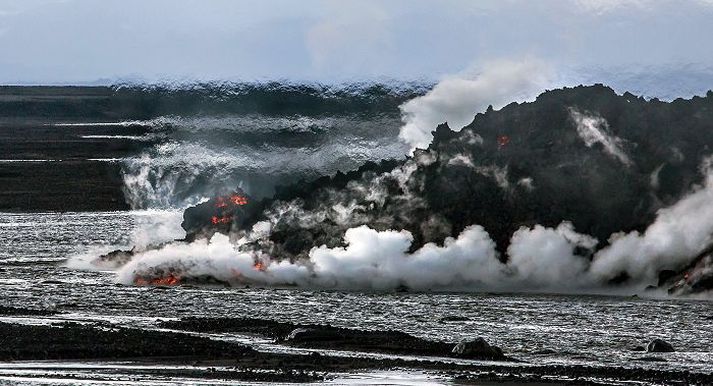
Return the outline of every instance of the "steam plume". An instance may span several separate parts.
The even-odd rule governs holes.
[[[265,253],[251,249],[248,239],[271,233],[270,224],[265,222],[256,224],[248,237],[233,243],[228,236],[216,234],[210,240],[200,239],[190,243],[171,243],[160,248],[139,253],[119,271],[118,280],[128,285],[141,275],[173,275],[192,278],[208,277],[235,284],[278,285],[296,285],[304,287],[389,290],[403,286],[418,290],[438,290],[553,291],[600,292],[606,288],[608,280],[625,271],[639,287],[651,283],[661,269],[672,269],[688,263],[703,249],[710,244],[713,226],[713,176],[708,162],[705,166],[706,183],[671,207],[661,210],[655,222],[642,234],[636,232],[612,235],[611,245],[597,252],[591,262],[589,258],[598,242],[590,236],[576,232],[572,223],[564,222],[554,229],[539,225],[521,228],[512,235],[506,263],[500,260],[493,241],[481,225],[468,226],[457,238],[447,238],[442,245],[427,243],[412,253],[408,253],[413,241],[412,233],[404,230],[378,231],[365,225],[348,229],[344,235],[344,246],[330,248],[324,245],[312,248],[306,258],[294,261],[276,260]]]
[[[606,120],[601,117],[583,113],[574,108],[570,108],[570,113],[572,118],[575,122],[577,127],[577,131],[587,147],[592,147],[596,142],[603,146],[605,152],[622,163],[627,166],[631,166],[631,161],[623,150],[623,141],[610,133],[609,126]]]
[[[563,222],[556,229],[548,228],[538,225],[532,228],[521,228],[513,234],[508,250],[509,260],[508,265],[513,269],[517,287],[535,289],[542,288],[546,289],[586,287],[590,285],[589,280],[585,277],[589,262],[586,256],[576,255],[575,251],[578,247],[585,250],[591,250],[597,245],[597,240],[587,235],[577,233],[571,223]]]
[[[467,128],[455,133],[443,124],[436,129],[434,140],[427,150],[417,150],[406,160],[366,164],[357,171],[290,186],[272,198],[246,207],[223,229],[211,229],[209,219],[185,230],[196,237],[133,255],[133,260],[120,271],[121,282],[130,283],[143,276],[175,275],[187,280],[208,277],[234,284],[285,285],[324,288],[383,289],[401,288],[512,291],[611,292],[613,283],[626,283],[621,288],[641,289],[656,282],[663,269],[681,270],[709,246],[713,232],[713,181],[709,159],[699,166],[701,154],[709,154],[711,97],[668,103],[647,100],[629,94],[617,95],[610,89],[600,85],[549,91],[531,102],[481,114]],[[215,210],[214,203],[207,202],[193,213]],[[609,244],[597,252],[598,241],[609,238]],[[676,132],[666,129],[674,123],[679,125]],[[691,183],[705,181],[692,190]]]
[[[456,132],[472,121],[475,112],[482,112],[491,104],[496,110],[511,102],[532,99],[550,83],[550,70],[543,62],[532,59],[517,61],[499,61],[491,62],[479,69],[470,69],[460,74],[447,77],[440,82],[426,95],[412,99],[401,106],[404,124],[401,128],[399,137],[413,148],[426,148],[432,139],[430,131],[445,120]]]
[[[694,257],[711,244],[713,233],[713,174],[710,157],[701,165],[706,177],[704,185],[699,187],[671,207],[660,210],[654,223],[649,226],[644,233],[634,232],[627,234],[614,234],[611,238],[611,245],[598,253],[594,259],[591,271],[594,276],[599,279],[611,278],[622,272],[626,272],[630,276],[637,280],[655,281],[657,273],[664,269],[676,269],[690,263]]]

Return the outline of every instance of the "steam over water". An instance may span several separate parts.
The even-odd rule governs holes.
[[[164,118],[151,124],[162,137],[162,142],[138,157],[123,160],[127,197],[133,208],[184,207],[203,197],[209,197],[222,190],[228,190],[239,186],[257,197],[272,196],[274,184],[287,184],[302,178],[312,179],[341,170],[351,170],[365,162],[402,156],[405,151],[404,145],[394,140],[398,127],[398,117],[391,115],[371,117],[365,121],[353,116],[334,116],[319,118],[296,116],[275,118],[259,116],[209,118]]]
[[[45,323],[58,320],[102,320],[121,325],[149,328],[160,318],[199,316],[253,317],[307,323],[324,323],[353,328],[402,330],[418,336],[454,342],[465,337],[485,336],[515,358],[546,363],[614,364],[626,367],[689,369],[712,371],[710,303],[677,299],[642,299],[626,297],[503,294],[306,291],[302,289],[283,289],[196,287],[153,288],[115,285],[113,271],[76,271],[61,264],[68,257],[107,251],[115,245],[130,245],[129,235],[140,234],[179,213],[154,211],[122,213],[0,214],[0,293],[4,304],[32,308],[48,308],[67,313],[51,317],[18,320],[25,323]],[[645,344],[654,337],[661,337],[671,342],[679,351],[665,355],[666,362],[640,361],[643,357],[660,355],[630,351],[632,347]],[[460,316],[468,320],[462,322],[440,322],[439,317]],[[163,237],[180,237],[180,231],[165,228]]]
[[[142,140],[153,141],[153,145],[137,156],[122,160],[126,197],[133,209],[182,208],[223,191],[239,186],[256,198],[273,195],[275,185],[286,185],[302,179],[311,179],[357,168],[365,162],[404,157],[409,147],[397,139],[401,121],[398,107],[400,103],[424,92],[422,86],[411,85],[404,88],[392,88],[375,85],[353,85],[341,87],[274,85],[258,86],[234,86],[226,88],[208,87],[204,90],[159,90],[160,97],[182,101],[186,99],[200,106],[186,111],[178,108],[164,110],[173,113],[146,120],[120,122],[119,125],[147,126],[151,131]]]

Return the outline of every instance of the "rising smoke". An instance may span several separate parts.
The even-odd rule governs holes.
[[[371,166],[351,175],[296,187],[296,194],[283,194],[262,203],[257,215],[246,220],[247,227],[233,226],[229,235],[208,233],[206,238],[172,243],[137,253],[118,273],[121,283],[135,283],[138,277],[175,276],[199,281],[208,278],[231,284],[292,285],[315,288],[522,291],[557,292],[609,292],[614,279],[625,277],[625,287],[639,289],[657,282],[660,271],[682,269],[710,245],[713,232],[713,180],[709,161],[705,160],[694,177],[687,169],[705,150],[706,138],[691,141],[670,136],[670,130],[651,130],[652,115],[669,127],[668,115],[661,118],[651,112],[662,107],[662,102],[648,102],[631,95],[619,96],[601,85],[587,88],[557,90],[540,95],[535,103],[509,106],[500,111],[477,115],[473,124],[458,132],[441,125],[428,149],[414,151],[412,157],[389,167]],[[457,112],[465,106],[449,102],[444,91],[458,83],[451,79],[402,107],[406,123],[401,132],[401,139],[432,138],[408,123],[423,122],[445,111]],[[505,86],[518,83],[502,74],[485,76],[464,82],[481,91],[496,86],[493,79],[507,79]],[[694,114],[694,119],[678,130],[698,134],[708,120]],[[622,106],[634,109],[611,123],[611,114]],[[709,102],[700,99],[689,102],[697,107]],[[689,181],[704,180],[700,186],[690,187]],[[602,107],[586,107],[593,99]],[[676,105],[688,111],[692,108],[682,102]]]
[[[611,245],[596,254],[591,270],[592,274],[597,279],[610,278],[623,271],[635,279],[653,281],[659,272],[665,269],[676,269],[689,264],[695,256],[712,244],[713,238],[713,171],[710,157],[704,161],[701,167],[702,172],[706,177],[703,185],[695,188],[693,192],[672,206],[660,210],[656,219],[643,233],[633,232],[626,234],[614,234],[610,239]]]
[[[145,136],[150,145],[137,156],[121,160],[125,196],[132,209],[185,208],[212,196],[239,186],[254,197],[268,197],[273,195],[276,186],[356,168],[364,162],[403,157],[409,147],[396,139],[401,120],[398,105],[426,91],[421,84],[351,84],[338,86],[277,84],[210,84],[184,90],[174,85],[120,89],[116,93],[131,102],[142,103],[163,114],[151,119],[127,121],[116,124],[145,127],[150,132]]]
[[[476,225],[468,227],[455,238],[447,238],[442,245],[428,243],[409,254],[413,239],[411,232],[392,230],[378,231],[365,225],[347,229],[343,237],[344,246],[331,248],[324,245],[312,248],[304,259],[293,261],[275,259],[260,251],[252,250],[247,240],[253,237],[264,237],[270,233],[270,223],[258,223],[249,234],[237,242],[231,242],[228,236],[216,233],[210,240],[200,239],[190,243],[174,243],[138,254],[117,274],[121,283],[132,284],[137,276],[174,275],[192,278],[208,277],[232,284],[275,285],[282,286],[295,285],[313,288],[363,289],[388,290],[403,287],[416,290],[429,290],[602,292],[610,279],[624,272],[631,276],[637,288],[655,283],[657,273],[662,269],[672,269],[687,265],[712,241],[713,223],[713,170],[706,166],[706,185],[698,188],[672,207],[661,210],[657,218],[644,233],[613,234],[610,246],[598,251],[590,261],[598,241],[590,236],[576,232],[572,224],[565,221],[554,229],[537,225],[531,228],[523,227],[512,235],[505,262],[499,259],[495,244],[483,227]]]
[[[543,62],[532,58],[519,61],[503,60],[490,62],[480,68],[472,68],[459,74],[446,77],[425,95],[411,100],[401,106],[404,124],[401,128],[399,137],[413,149],[427,147],[432,140],[431,131],[441,123],[447,122],[451,128],[457,131],[472,121],[475,112],[482,112],[490,105],[498,109],[512,102],[530,100],[551,84],[551,69]]]
[[[632,161],[628,157],[623,149],[624,143],[621,139],[611,134],[607,121],[601,117],[594,115],[589,115],[579,111],[575,108],[570,108],[570,112],[572,119],[576,122],[577,132],[584,142],[587,147],[591,147],[597,143],[603,146],[605,152],[627,166],[631,166]]]

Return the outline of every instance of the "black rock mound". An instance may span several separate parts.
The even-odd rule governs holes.
[[[530,103],[513,103],[497,111],[491,109],[475,116],[474,121],[460,131],[453,131],[444,123],[435,130],[432,144],[404,160],[368,164],[356,171],[280,188],[275,197],[241,209],[230,225],[206,223],[207,215],[202,215],[200,226],[188,222],[195,214],[211,210],[212,202],[187,210],[184,224],[191,238],[207,232],[243,232],[259,221],[270,221],[270,236],[254,241],[254,247],[275,257],[293,260],[306,257],[311,248],[322,245],[330,247],[342,246],[345,229],[366,225],[378,230],[404,229],[414,234],[413,251],[428,242],[440,243],[447,237],[455,237],[469,225],[482,225],[496,243],[503,259],[513,232],[523,226],[543,225],[554,228],[563,221],[572,221],[576,231],[597,237],[601,248],[612,233],[645,229],[655,218],[657,210],[675,203],[704,179],[699,167],[713,151],[713,95],[669,102],[645,99],[628,93],[618,95],[609,87],[595,85],[547,91]],[[613,275],[612,280],[625,283],[627,275]],[[589,257],[593,251],[579,250],[583,257]]]
[[[502,351],[499,347],[490,345],[484,338],[479,337],[473,340],[464,340],[458,343],[452,350],[452,354],[459,357],[471,359],[504,360],[506,358]]]
[[[671,344],[661,339],[656,338],[652,340],[647,346],[646,351],[649,352],[656,352],[660,353],[675,352],[675,350]]]

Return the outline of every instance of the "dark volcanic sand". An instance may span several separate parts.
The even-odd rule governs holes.
[[[179,357],[188,356],[218,358],[230,357],[235,358],[253,353],[253,350],[239,345],[212,341],[208,339],[189,335],[105,326],[87,326],[76,323],[62,323],[50,325],[34,326],[0,323],[0,340],[3,344],[0,348],[0,360],[86,359],[162,357]]]
[[[187,318],[179,321],[170,321],[159,323],[160,327],[164,328],[209,333],[220,333],[225,332],[260,335],[273,339],[282,343],[298,347],[376,352],[392,354],[438,356],[450,356],[454,344],[431,341],[415,337],[409,334],[397,331],[363,331],[352,329],[340,328],[324,325],[306,325],[257,319],[225,318]],[[296,329],[304,329],[309,331],[306,335],[295,339],[288,339],[289,334]]]
[[[671,371],[566,365],[531,366],[527,364],[443,360],[429,355],[442,356],[442,351],[453,344],[431,341],[387,331],[363,331],[312,325],[302,325],[257,319],[214,318],[210,319],[189,318],[159,323],[157,327],[212,333],[226,332],[254,334],[272,339],[278,344],[290,344],[283,339],[294,328],[310,328],[326,333],[331,339],[299,342],[297,346],[319,350],[305,352],[306,355],[274,352],[261,352],[242,344],[172,331],[122,328],[103,323],[57,323],[50,325],[24,325],[0,323],[0,361],[75,360],[125,363],[173,365],[177,368],[133,368],[132,374],[153,377],[174,377],[209,380],[281,382],[307,382],[333,378],[338,374],[346,372],[395,369],[431,372],[463,384],[604,385],[631,382],[704,385],[713,382],[713,375],[679,371]],[[419,358],[364,355],[375,352],[385,352],[401,354],[419,354]],[[38,314],[39,310],[3,309],[4,314]],[[329,351],[318,353],[320,349],[353,351],[356,356],[332,355]],[[423,347],[438,347],[429,353]],[[399,339],[391,339],[396,334]]]

